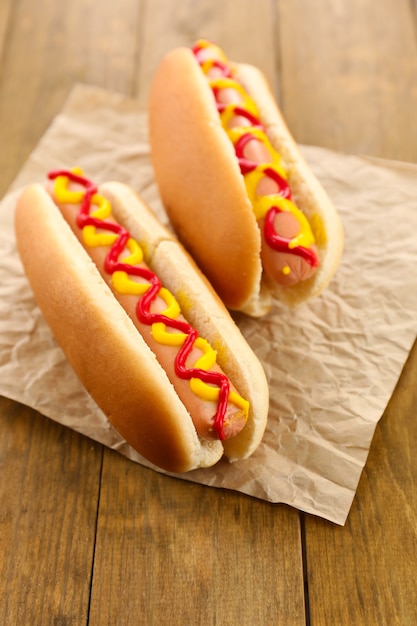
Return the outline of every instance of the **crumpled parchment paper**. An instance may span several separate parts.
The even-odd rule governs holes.
[[[417,166],[349,156],[314,147],[302,147],[307,160],[340,212],[345,228],[345,249],[341,265],[325,295],[292,311],[277,303],[269,315],[259,321],[237,314],[236,321],[266,369],[271,395],[269,422],[263,442],[251,459],[233,464],[223,461],[211,469],[192,472],[179,477],[208,485],[236,490],[275,503],[284,503],[344,525],[366,460],[377,423],[383,413],[417,334]],[[126,182],[138,191],[164,223],[168,223],[159,199],[150,163],[146,114],[134,100],[90,86],[76,84],[61,114],[55,118],[0,205],[0,394],[33,407],[46,416],[116,450],[133,461],[152,467],[123,441],[83,389],[56,344],[33,299],[16,250],[13,229],[13,212],[17,195],[24,184],[43,181],[49,169],[79,165],[97,184],[111,179]]]

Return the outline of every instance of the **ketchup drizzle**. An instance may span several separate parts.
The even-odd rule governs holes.
[[[195,342],[198,337],[198,332],[185,321],[174,319],[159,313],[151,313],[151,305],[157,297],[162,286],[159,277],[148,268],[137,265],[132,265],[119,261],[120,255],[125,248],[130,237],[130,233],[121,225],[110,221],[92,217],[90,213],[93,195],[98,192],[98,187],[90,180],[67,170],[57,170],[49,173],[48,178],[54,181],[57,177],[62,176],[83,187],[85,191],[76,221],[80,230],[86,226],[93,226],[116,234],[117,238],[110,248],[105,260],[104,268],[107,273],[112,274],[116,271],[122,271],[130,275],[140,277],[148,281],[150,286],[143,295],[138,298],[136,309],[136,314],[140,322],[147,325],[162,323],[168,327],[184,333],[186,337],[175,358],[175,371],[178,377],[185,380],[198,379],[207,384],[217,386],[219,390],[219,394],[216,412],[213,418],[213,428],[220,440],[225,441],[224,424],[230,389],[230,381],[224,374],[197,368],[189,368],[186,363]]]
[[[299,245],[290,247],[292,239],[281,236],[275,229],[274,220],[277,214],[283,212],[283,209],[273,204],[266,213],[264,223],[264,235],[266,244],[277,252],[283,252],[302,257],[308,263],[313,267],[317,267],[319,263],[318,257],[314,250]],[[257,128],[267,133],[259,118],[237,104],[225,104],[218,101],[218,93],[221,89],[213,85],[211,88],[216,101],[217,109],[220,115],[228,107],[232,107],[235,115],[247,119],[252,129]],[[252,161],[244,156],[244,148],[249,141],[256,140],[250,132],[242,134],[234,146],[242,176],[256,169],[259,163]],[[292,201],[292,192],[286,180],[273,168],[265,168],[264,175],[272,179],[278,186],[278,195]],[[214,66],[223,68],[223,75],[233,79],[231,68],[224,62],[211,59]],[[204,46],[197,44],[191,48],[200,67],[204,62],[199,53],[204,50]]]

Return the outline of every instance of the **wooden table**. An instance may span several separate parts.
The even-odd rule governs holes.
[[[8,399],[0,398],[0,623],[7,625],[163,625],[354,625],[411,625],[417,623],[417,469],[415,408],[417,401],[417,350],[413,351],[377,430],[348,521],[343,528],[282,505],[272,505],[232,492],[212,489],[163,476],[142,467]],[[71,0],[70,4],[55,0],[0,0],[0,190],[2,196],[55,115],[59,112],[74,82],[81,81],[126,94],[145,104],[150,78],[163,52],[178,44],[189,44],[202,35],[216,40],[232,58],[259,65],[270,80],[297,141],[346,152],[417,162],[417,0],[254,0],[117,0]]]

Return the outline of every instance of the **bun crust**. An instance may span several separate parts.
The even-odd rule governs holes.
[[[237,78],[256,102],[260,113],[261,120],[274,147],[282,156],[295,202],[307,217],[315,237],[321,265],[312,278],[296,285],[284,288],[271,283],[263,274],[260,257],[261,235],[245,187],[233,146],[223,129],[211,89],[191,50],[187,48],[177,48],[168,53],[162,60],[155,74],[150,92],[149,111],[151,150],[155,174],[161,197],[174,228],[179,237],[213,285],[228,308],[242,311],[254,316],[263,315],[270,309],[272,295],[291,305],[318,295],[329,283],[339,263],[343,245],[343,231],[340,219],[325,192],[306,164],[284,121],[262,73],[250,65],[234,64]]]
[[[155,465],[170,472],[184,472],[200,467],[207,467],[216,463],[224,453],[223,445],[218,441],[199,440],[190,416],[179,399],[166,374],[124,310],[116,300],[87,253],[78,241],[45,189],[40,185],[32,185],[24,190],[17,204],[15,218],[16,239],[23,265],[39,306],[48,324],[81,382],[103,411],[109,420],[132,447]],[[145,224],[157,223],[156,237],[149,245],[149,250],[156,250],[165,236],[164,229],[135,196],[137,211],[145,209]],[[129,213],[122,201],[117,203],[120,213]],[[116,186],[116,191],[121,191],[128,199],[130,191]],[[134,229],[131,224],[125,224],[135,238]]]
[[[155,175],[161,197],[171,222],[178,236],[229,308],[242,309],[254,298],[259,297],[262,268],[260,257],[261,237],[245,188],[232,145],[222,127],[210,88],[191,51],[186,48],[177,48],[169,53],[161,62],[151,86],[149,106],[150,134]]]

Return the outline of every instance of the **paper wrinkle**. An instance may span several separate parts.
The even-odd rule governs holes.
[[[207,485],[235,490],[274,503],[284,503],[344,525],[368,454],[374,431],[397,382],[417,332],[417,166],[339,154],[322,148],[303,146],[305,157],[338,209],[345,227],[345,250],[339,270],[323,297],[292,310],[276,302],[267,317],[256,320],[234,313],[237,324],[265,367],[271,394],[268,424],[263,443],[249,460],[231,464],[223,459],[212,469],[198,470],[178,477]],[[131,185],[148,203],[164,224],[168,223],[154,181],[149,152],[146,114],[134,100],[90,86],[76,85],[61,113],[55,118],[0,205],[0,394],[39,410],[44,415],[95,440],[133,460],[161,473],[126,444],[78,382],[35,304],[16,251],[13,229],[13,212],[18,192],[24,184],[44,181],[48,170],[79,165],[98,184],[114,179]]]

